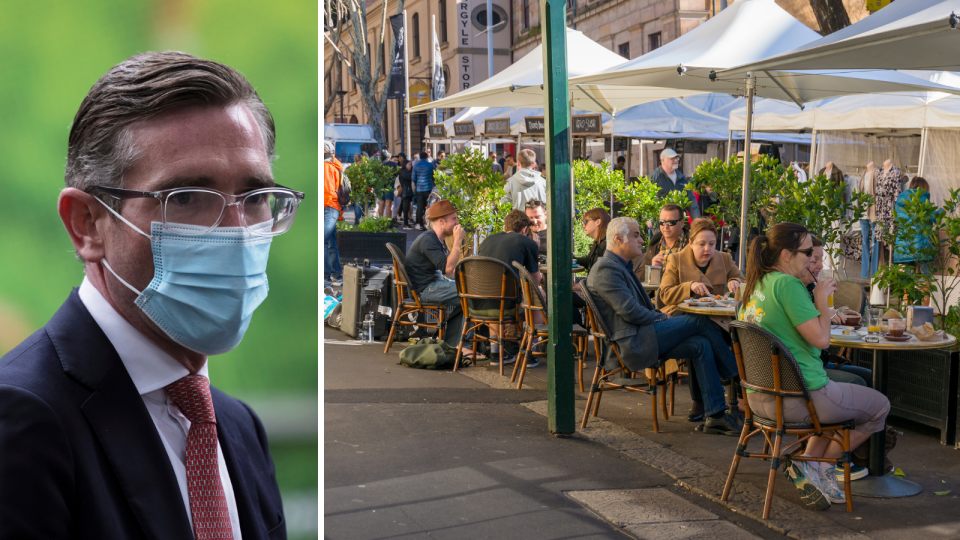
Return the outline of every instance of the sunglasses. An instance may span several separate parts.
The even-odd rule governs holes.
[[[676,225],[682,220],[678,219],[675,219],[677,220],[659,220],[659,225],[662,226],[666,225],[671,227]]]
[[[797,249],[791,250],[797,253],[801,253],[807,256],[808,258],[811,257],[814,252],[814,248],[812,246],[811,248],[803,249]]]

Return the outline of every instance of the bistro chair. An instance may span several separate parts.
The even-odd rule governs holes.
[[[834,306],[846,306],[862,315],[864,307],[866,304],[866,293],[864,289],[860,284],[850,281],[837,281],[837,290],[834,296]]]
[[[411,288],[409,279],[405,270],[405,257],[402,251],[395,245],[391,243],[385,243],[392,256],[394,267],[394,281],[397,291],[397,307],[385,347],[384,354],[388,353],[394,340],[397,328],[401,326],[418,326],[438,329],[438,340],[443,338],[446,322],[446,304],[426,304],[421,301],[418,294]],[[419,322],[420,314],[430,314],[436,322]],[[410,314],[417,315],[411,321]]]
[[[657,409],[657,387],[665,384],[661,377],[663,364],[661,360],[653,372],[631,372],[623,363],[617,343],[607,337],[611,334],[604,320],[600,316],[594,300],[585,283],[581,285],[581,294],[587,305],[588,317],[597,355],[597,366],[593,377],[581,426],[585,428],[592,409],[592,416],[597,417],[603,392],[614,390],[624,390],[643,393],[651,395],[651,409],[654,432],[659,433]],[[609,348],[619,361],[620,367],[612,370],[607,370],[604,366],[604,345]],[[666,403],[662,401],[664,418],[666,419]]]
[[[853,420],[827,425],[820,423],[796,360],[780,339],[757,325],[741,321],[734,321],[729,325],[742,386],[746,390],[774,395],[776,400],[776,418],[761,418],[751,410],[748,399],[744,399],[745,422],[720,501],[727,501],[741,457],[769,459],[771,463],[763,512],[763,519],[769,518],[775,482],[781,462],[785,457],[797,461],[810,461],[834,463],[844,469],[844,487],[847,511],[852,512],[850,484],[850,431],[856,426]],[[805,457],[801,455],[805,441],[814,436],[824,437],[841,444],[842,454],[840,459]],[[804,400],[811,417],[811,423],[786,422],[783,417],[783,402],[784,398]],[[757,434],[762,434],[765,443],[762,453],[746,453],[747,443]],[[785,435],[797,435],[797,440],[785,445]]]
[[[521,350],[511,376],[511,382],[517,381],[517,389],[521,389],[527,365],[531,357],[547,357],[546,345],[549,336],[548,325],[548,316],[545,308],[546,304],[538,286],[534,283],[532,277],[523,265],[518,262],[512,263],[521,277],[521,283],[523,295],[523,301],[521,305],[524,311],[526,321],[523,338],[521,342]],[[579,325],[573,323],[572,330],[573,341],[577,354],[580,391],[583,392],[583,370],[586,358],[588,331]],[[543,324],[535,324],[537,312],[542,316]],[[543,351],[537,352],[534,347],[543,347]],[[538,339],[542,340],[538,343],[533,343]]]
[[[507,337],[509,327],[519,326],[516,303],[520,290],[515,273],[506,263],[494,258],[474,256],[462,259],[455,268],[454,275],[464,317],[464,322],[453,371],[457,370],[462,354],[464,342],[472,343],[473,356],[476,357],[478,343],[498,343],[500,354],[500,375],[503,375],[504,340],[516,341],[516,337]],[[485,326],[489,329],[492,324],[499,325],[498,337],[494,338],[481,335],[476,331]],[[493,304],[490,308],[477,308],[478,302]],[[470,332],[474,333],[474,338],[467,338]]]

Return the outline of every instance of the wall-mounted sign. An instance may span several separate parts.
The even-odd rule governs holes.
[[[433,139],[440,138],[446,138],[446,132],[444,124],[431,124],[427,126],[428,128],[428,137]]]
[[[453,124],[454,128],[454,133],[456,137],[464,137],[471,138],[475,136],[475,130],[473,122],[456,122]]]
[[[537,117],[526,117],[524,118],[527,135],[541,135],[545,134],[545,128],[544,117],[541,116]]]
[[[625,137],[615,137],[614,139],[615,151],[619,152],[622,151],[627,151],[628,147],[629,139]],[[604,137],[604,152],[610,152],[610,141],[609,137]]]
[[[601,114],[593,114],[591,115],[574,115],[571,117],[572,127],[572,133],[578,135],[598,135],[602,134],[602,129]]]
[[[430,96],[430,86],[428,82],[412,82],[409,87],[409,106],[412,107],[428,103],[431,101]]]
[[[510,118],[494,118],[484,120],[484,136],[499,135],[510,135]]]
[[[707,141],[699,140],[687,140],[685,146],[685,153],[690,154],[707,154]]]

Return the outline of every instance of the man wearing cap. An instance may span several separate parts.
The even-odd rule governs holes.
[[[405,266],[410,282],[411,287],[425,303],[447,304],[447,321],[444,333],[444,342],[454,347],[458,346],[463,324],[463,315],[455,282],[444,278],[444,274],[452,275],[462,255],[461,250],[465,234],[457,219],[457,210],[449,200],[444,199],[435,203],[427,210],[426,217],[430,225],[426,232],[418,236],[408,251]],[[453,237],[453,249],[448,251],[445,243],[447,237]],[[464,347],[464,354],[468,354],[472,351]]]
[[[689,181],[682,172],[677,169],[679,163],[680,157],[673,149],[667,148],[660,153],[660,166],[648,176],[650,179],[659,189],[658,197],[662,199],[671,191],[677,191],[684,192],[686,186]],[[692,217],[697,218],[701,217],[699,207],[692,193],[686,191],[686,195],[690,202],[688,208]]]

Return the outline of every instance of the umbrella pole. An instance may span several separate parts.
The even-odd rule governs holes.
[[[809,168],[808,175],[808,180],[813,180],[816,172],[816,164],[817,142],[817,130],[813,128],[811,138],[811,147]]]
[[[728,138],[726,150],[727,156],[727,161],[729,161],[729,159],[733,154],[732,149],[733,139],[733,135],[732,130],[728,130]]]
[[[747,241],[749,229],[748,217],[750,198],[749,194],[751,161],[751,155],[750,151],[752,132],[753,101],[755,88],[755,79],[748,73],[746,81],[746,97],[747,101],[744,151],[742,197],[740,224],[739,268],[743,270],[746,266]]]
[[[626,184],[629,184],[631,178],[630,174],[632,157],[632,145],[633,139],[628,137],[627,149],[626,154],[626,162],[624,175]]]

